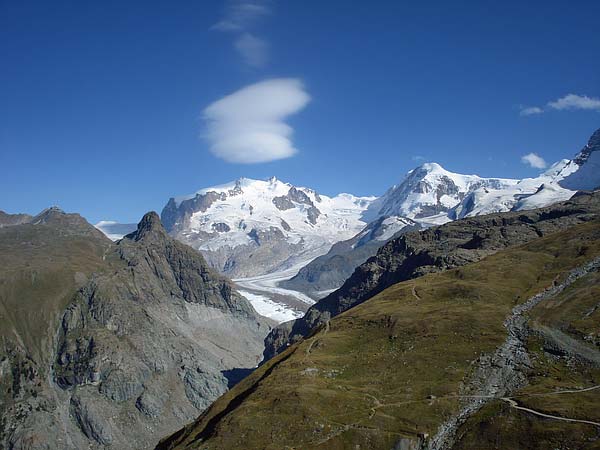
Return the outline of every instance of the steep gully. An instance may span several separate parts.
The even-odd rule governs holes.
[[[451,448],[457,429],[473,414],[491,400],[498,399],[506,402],[513,408],[543,417],[562,421],[586,423],[600,427],[600,423],[551,415],[520,406],[517,402],[508,395],[526,384],[527,380],[521,369],[532,366],[526,348],[526,341],[528,330],[526,313],[543,301],[554,297],[562,292],[580,278],[594,271],[600,270],[600,258],[596,258],[587,264],[573,269],[562,283],[549,287],[514,308],[503,324],[509,333],[504,343],[489,357],[482,359],[469,383],[468,389],[474,393],[467,395],[458,396],[468,400],[458,413],[440,426],[435,436],[431,439],[426,448],[430,450],[445,450]],[[593,386],[583,389],[552,392],[542,395],[555,395],[582,392],[600,388],[600,386]]]

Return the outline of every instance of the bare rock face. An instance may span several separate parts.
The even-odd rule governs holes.
[[[3,386],[10,394],[3,399],[1,442],[7,449],[58,448],[64,449],[97,448],[140,449],[153,448],[160,437],[173,431],[196,416],[229,387],[228,375],[233,369],[254,367],[260,358],[263,340],[269,329],[247,301],[233,290],[230,281],[211,270],[199,253],[168,236],[156,213],[147,213],[134,232],[114,244],[79,217],[65,217],[63,212],[53,211],[33,224],[15,226],[0,234],[0,243],[18,254],[36,248],[40,239],[77,240],[75,248],[93,238],[96,257],[85,251],[80,256],[64,244],[58,248],[45,246],[40,262],[66,251],[70,257],[62,270],[79,282],[70,288],[59,279],[44,279],[46,289],[61,289],[61,303],[56,307],[46,329],[18,329],[20,339],[5,340],[0,366],[3,374]],[[60,261],[46,267],[30,258],[39,283],[45,271],[53,270]],[[42,312],[48,307],[41,290],[30,306]],[[13,282],[11,269],[5,265],[0,274],[5,283]],[[79,231],[70,231],[63,224],[78,225]],[[9,336],[11,330],[2,330],[3,336]],[[34,350],[43,348],[38,357]],[[35,236],[42,229],[44,236]]]
[[[321,214],[320,210],[315,205],[308,195],[304,192],[292,186],[286,195],[273,198],[272,203],[279,209],[283,211],[294,208],[299,204],[301,205],[305,205],[309,208],[306,209],[308,221],[314,225]],[[315,194],[315,200],[319,202],[320,198]]]
[[[282,324],[272,330],[265,341],[265,361],[285,349],[289,345],[308,335],[314,328],[326,322],[331,318],[367,300],[393,284],[429,273],[456,267],[477,261],[507,247],[526,243],[537,238],[583,222],[596,219],[600,213],[600,192],[578,194],[568,201],[540,209],[520,213],[514,212],[487,215],[460,220],[419,232],[410,232],[390,241],[378,250],[377,254],[358,267],[340,288],[312,306],[302,318]]]
[[[111,445],[113,441],[111,426],[108,421],[96,407],[92,399],[83,399],[78,395],[71,396],[70,411],[72,416],[75,420],[82,431],[88,439],[102,445]]]

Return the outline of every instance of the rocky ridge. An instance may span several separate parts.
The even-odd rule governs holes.
[[[0,227],[4,227],[8,226],[17,225],[31,221],[32,216],[25,214],[10,214],[0,210]]]
[[[77,267],[65,266],[66,275],[78,281],[70,287],[55,277],[45,280],[45,293],[28,301],[41,315],[48,307],[49,289],[61,289],[59,303],[50,315],[50,326],[37,330],[28,329],[25,320],[16,317],[18,339],[5,340],[2,359],[5,387],[12,386],[4,400],[1,434],[3,445],[13,449],[82,448],[106,448],[133,449],[152,448],[158,439],[196,416],[239,377],[238,373],[257,364],[265,335],[270,327],[233,288],[231,282],[211,270],[199,253],[167,235],[156,213],[146,214],[135,231],[114,244],[80,217],[53,210],[45,213],[31,223],[7,228],[11,235],[0,234],[0,242],[23,253],[22,245],[37,246],[38,234],[44,232],[44,240],[65,240],[59,248],[44,247],[39,259],[53,258],[49,268],[29,259],[36,276],[29,281],[34,288],[45,272],[56,267],[59,251],[66,254],[69,265],[82,258]],[[93,256],[85,248],[78,257],[69,245],[79,248],[82,241],[95,246]],[[10,263],[2,269],[3,287],[12,284]],[[8,291],[16,302],[24,302],[25,290]],[[29,241],[24,241],[28,233],[34,233]]]
[[[507,247],[525,243],[576,224],[594,219],[600,212],[600,192],[579,195],[568,201],[533,211],[511,212],[474,217],[451,222],[419,232],[410,232],[388,242],[372,257],[358,267],[339,289],[311,306],[304,317],[280,325],[272,330],[265,341],[265,361],[310,333],[315,328],[341,313],[365,301],[393,284],[409,279],[474,262]]]

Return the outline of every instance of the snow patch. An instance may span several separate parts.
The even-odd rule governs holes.
[[[239,290],[238,292],[250,302],[258,314],[271,319],[279,323],[281,323],[295,319],[303,316],[303,312],[294,310],[283,304],[273,301],[266,296],[252,293],[247,291]]]

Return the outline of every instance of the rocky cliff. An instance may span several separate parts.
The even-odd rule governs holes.
[[[25,214],[10,214],[0,210],[0,227],[4,227],[8,226],[17,225],[29,222],[32,218],[32,216]]]
[[[1,439],[7,449],[59,449],[102,448],[137,449],[152,448],[159,438],[196,416],[228,388],[245,368],[253,368],[260,358],[263,338],[270,328],[255,312],[248,302],[234,291],[230,282],[210,269],[199,253],[167,236],[156,212],[145,215],[135,231],[114,244],[80,217],[53,210],[28,224],[8,227],[0,233],[3,263],[0,273],[4,316],[12,320],[2,323],[3,344],[1,361],[3,396]]]

